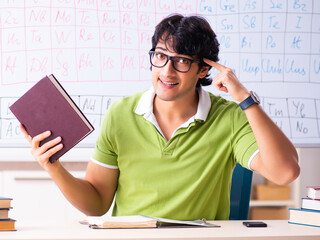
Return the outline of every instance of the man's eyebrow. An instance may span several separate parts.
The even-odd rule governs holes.
[[[154,49],[160,49],[166,51],[167,51],[167,49],[162,47],[157,47]]]

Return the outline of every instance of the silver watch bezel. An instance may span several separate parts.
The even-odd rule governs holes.
[[[256,92],[252,91],[250,91],[250,94],[255,103],[260,104],[260,98]]]

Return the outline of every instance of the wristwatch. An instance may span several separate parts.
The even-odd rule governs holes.
[[[258,95],[255,92],[251,91],[250,92],[250,96],[241,102],[239,105],[242,110],[244,110],[253,104],[260,104],[260,99]]]

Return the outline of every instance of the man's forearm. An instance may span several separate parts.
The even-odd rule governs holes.
[[[263,110],[259,105],[255,104],[245,110],[246,115],[255,136],[259,149],[259,153],[252,163],[251,168],[277,184],[287,184],[299,176],[300,169],[298,163],[298,156],[295,148],[291,142],[280,129]]]

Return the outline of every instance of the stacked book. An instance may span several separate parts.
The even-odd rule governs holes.
[[[10,218],[9,217],[9,210],[12,208],[11,205],[12,198],[0,197],[0,231],[9,231],[16,230],[15,227],[15,220]]]
[[[307,198],[302,198],[302,202],[301,207],[300,209],[293,208],[289,208],[289,223],[320,227],[320,186],[311,186],[307,187]]]

